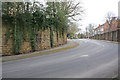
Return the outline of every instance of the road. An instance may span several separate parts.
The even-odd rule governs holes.
[[[18,60],[6,62],[5,61],[2,65],[3,69],[3,78],[110,78],[116,76],[118,73],[118,44],[105,41],[94,40],[86,39],[77,39],[73,41],[75,41],[81,44],[78,47],[71,49],[58,52],[56,52],[53,54],[45,55],[29,58]]]

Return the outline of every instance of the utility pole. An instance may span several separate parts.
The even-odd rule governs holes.
[[[118,3],[118,18],[120,18],[120,0]]]
[[[86,29],[86,39],[88,37],[87,32],[87,26]]]

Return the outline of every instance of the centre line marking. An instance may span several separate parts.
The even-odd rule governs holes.
[[[82,55],[79,57],[88,57],[88,55]]]

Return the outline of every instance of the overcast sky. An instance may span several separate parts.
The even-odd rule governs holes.
[[[93,23],[97,25],[99,24],[103,24],[105,21],[105,16],[107,12],[111,12],[115,14],[116,17],[118,14],[118,3],[120,0],[81,0],[83,8],[85,9],[85,15],[83,16],[83,20],[77,23],[82,24],[82,26],[80,26],[83,31],[84,31],[86,26],[91,23]]]
[[[82,21],[77,22],[78,26],[82,29],[82,32],[86,30],[85,29],[88,25],[88,24],[92,23],[96,25],[97,25],[96,28],[99,24],[104,24],[105,22],[105,15],[109,12],[115,13],[113,14],[116,16],[118,16],[118,3],[120,0],[72,0],[75,1],[77,4],[77,2],[81,2],[81,4],[84,10],[85,10],[84,14],[85,13],[82,17]],[[37,0],[40,1],[45,1],[43,0]],[[53,0],[47,0],[50,1],[55,1]]]
[[[85,10],[85,12],[83,13],[85,13],[83,17],[82,15],[82,19],[84,20],[77,22],[77,23],[82,30],[83,31],[85,31],[86,26],[88,26],[88,24],[92,23],[97,25],[102,24],[105,22],[105,15],[109,12],[111,12],[115,14],[115,16],[118,16],[118,3],[120,0],[73,0],[76,2],[80,1],[82,6]],[[46,0],[38,0],[37,1],[43,2]],[[53,0],[48,0],[51,1]],[[83,26],[80,26],[81,25]]]

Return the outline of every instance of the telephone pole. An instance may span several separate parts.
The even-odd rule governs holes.
[[[118,16],[120,19],[120,0],[118,3]]]

